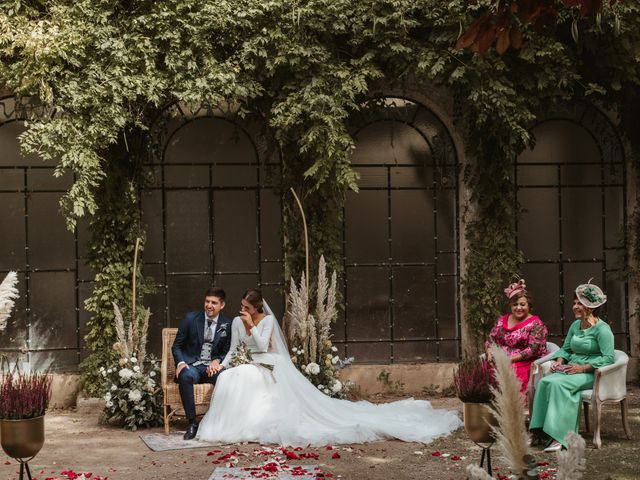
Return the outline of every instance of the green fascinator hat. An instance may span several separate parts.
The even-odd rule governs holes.
[[[576,288],[575,293],[580,303],[586,307],[592,309],[597,308],[607,302],[607,297],[604,293],[601,288],[596,285],[590,283],[592,279],[591,279],[585,284],[581,284]]]

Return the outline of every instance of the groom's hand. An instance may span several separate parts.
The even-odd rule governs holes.
[[[208,376],[212,376],[222,370],[224,368],[221,364],[219,359],[214,359],[210,364],[207,369],[207,372]]]
[[[179,375],[181,371],[185,368],[189,368],[187,364],[185,362],[181,362],[177,365],[176,370],[176,379],[179,378]]]

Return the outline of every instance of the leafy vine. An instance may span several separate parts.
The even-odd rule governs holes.
[[[87,308],[93,313],[86,342],[91,354],[83,368],[89,391],[100,387],[96,369],[112,357],[111,301],[128,305],[125,292],[130,277],[133,239],[144,236],[136,194],[145,133],[161,106],[177,102],[195,105],[237,104],[240,114],[252,112],[263,118],[275,147],[283,153],[283,193],[293,186],[303,199],[311,228],[311,251],[324,255],[330,268],[340,270],[341,241],[336,227],[348,189],[357,189],[357,177],[349,162],[354,143],[347,126],[350,115],[365,103],[370,93],[386,87],[420,89],[428,84],[447,88],[455,102],[459,129],[464,135],[469,163],[464,180],[471,192],[464,281],[467,323],[479,339],[496,316],[500,287],[523,259],[515,247],[515,223],[518,211],[513,195],[510,167],[514,158],[533,141],[528,130],[540,110],[557,103],[584,98],[621,111],[622,126],[632,138],[638,113],[624,113],[626,98],[640,87],[640,62],[638,58],[640,9],[638,2],[605,2],[596,16],[578,9],[587,2],[544,2],[554,5],[554,15],[542,20],[509,15],[509,27],[519,32],[507,42],[498,20],[509,13],[502,6],[529,2],[442,0],[300,0],[214,0],[119,1],[0,0],[0,83],[18,96],[30,96],[57,112],[52,117],[31,119],[21,141],[24,150],[56,162],[59,173],[70,170],[76,179],[61,204],[70,225],[82,216],[91,216],[90,265],[98,272]],[[283,218],[286,275],[298,275],[303,269],[300,228],[292,198],[285,196]],[[477,23],[491,27],[489,34],[470,35],[460,46],[474,46],[485,54],[456,49],[456,42]]]

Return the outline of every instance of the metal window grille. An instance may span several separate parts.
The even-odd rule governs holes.
[[[615,128],[604,114],[592,106],[582,103],[578,103],[562,111],[551,111],[532,128],[536,139],[535,149],[522,153],[514,164],[518,203],[524,210],[518,222],[518,244],[527,259],[522,271],[536,300],[535,311],[548,326],[551,341],[561,342],[574,318],[571,311],[575,286],[591,278],[608,293],[608,301],[599,313],[610,323],[616,339],[616,347],[628,351],[630,347],[628,297],[628,288],[621,275],[627,263],[627,176],[623,145]]]
[[[284,310],[281,300],[283,261],[280,238],[281,202],[274,189],[280,173],[280,159],[266,154],[265,143],[249,121],[240,122],[232,112],[204,107],[194,111],[177,103],[163,113],[153,132],[152,154],[146,166],[148,181],[141,193],[143,220],[147,225],[147,243],[144,254],[145,273],[152,276],[158,283],[159,293],[149,300],[155,316],[151,316],[157,327],[176,325],[186,312],[202,309],[202,296],[208,285],[217,284],[225,288],[227,295],[226,315],[233,317],[238,313],[241,294],[248,288],[258,285],[276,313],[282,314]],[[158,327],[151,331],[151,345],[159,345]]]
[[[346,310],[336,331],[335,341],[359,362],[391,363],[458,359],[460,352],[459,270],[458,193],[458,161],[454,144],[444,124],[425,106],[405,98],[386,97],[370,100],[352,120],[352,132],[356,141],[356,149],[352,160],[354,168],[360,175],[360,193],[348,193],[344,211],[343,236],[344,280],[343,288]]]
[[[91,279],[83,274],[82,254],[77,227],[73,233],[66,230],[64,218],[59,214],[58,203],[60,196],[65,193],[72,179],[68,177],[53,178],[54,164],[44,164],[38,157],[20,155],[18,136],[24,130],[23,121],[35,115],[50,115],[50,113],[31,105],[28,99],[19,99],[9,96],[0,99],[0,202],[5,213],[0,228],[0,276],[4,277],[10,270],[18,272],[20,297],[9,320],[7,329],[0,337],[0,351],[22,364],[28,363],[32,369],[74,370],[81,359],[83,334],[82,297]]]

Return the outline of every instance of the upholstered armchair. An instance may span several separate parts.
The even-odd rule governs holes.
[[[531,366],[531,371],[527,391],[529,411],[532,412],[534,393],[535,395],[535,389],[540,379],[550,371],[551,361],[552,354],[561,348],[556,344],[552,342],[547,342],[546,345],[547,354],[534,361]]]
[[[620,403],[622,420],[624,431],[628,439],[631,439],[630,431],[627,416],[628,411],[626,398],[627,392],[626,382],[627,372],[627,366],[629,358],[627,354],[619,350],[615,350],[614,355],[614,363],[595,370],[593,389],[582,391],[582,398],[586,430],[590,432],[589,411],[589,406],[593,404],[595,412],[595,425],[593,441],[595,448],[599,449],[602,443],[600,438],[601,422],[601,410],[603,404],[607,404]]]

